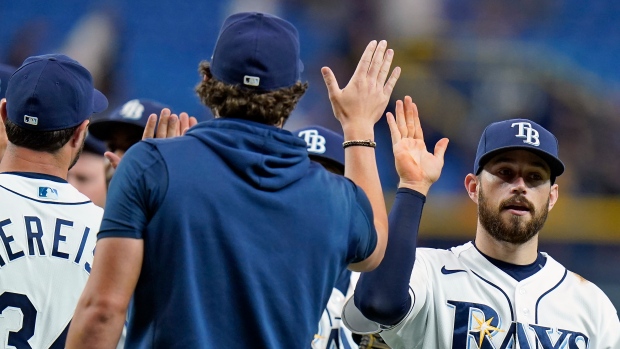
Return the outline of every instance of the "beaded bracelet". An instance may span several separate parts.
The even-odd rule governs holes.
[[[343,142],[342,146],[345,148],[352,146],[364,146],[374,148],[376,147],[376,142],[373,141],[369,139],[365,140],[352,140]]]

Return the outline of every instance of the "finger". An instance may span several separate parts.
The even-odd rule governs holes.
[[[447,149],[447,147],[449,143],[449,139],[447,138],[442,138],[436,143],[434,151],[434,155],[443,162],[444,160],[444,156]]]
[[[198,122],[197,118],[192,116],[189,119],[189,126],[190,128],[197,124]]]
[[[376,79],[373,81],[378,81],[378,76],[382,66],[385,59],[385,53],[387,46],[387,41],[381,40],[378,45],[374,53],[371,64],[368,71],[368,77],[371,79]]]
[[[155,132],[157,125],[157,115],[153,113],[154,114],[151,114],[147,120],[147,122],[144,130],[142,139],[144,140],[145,139],[152,138],[155,136]]]
[[[390,96],[391,95],[396,83],[400,76],[401,72],[401,71],[400,67],[395,67],[387,82],[386,82],[384,86],[383,91],[386,96]]]
[[[424,141],[423,131],[421,125],[421,123],[419,118],[419,114],[416,103],[412,103],[412,106],[414,110],[413,115],[414,120],[415,124],[415,133],[413,138],[419,140]]]
[[[414,103],[412,102],[412,98],[409,96],[405,96],[404,103],[405,115],[407,130],[407,136],[413,139],[416,132],[416,125],[415,120],[417,116],[417,110]]]
[[[168,130],[168,125],[170,117],[171,111],[167,108],[163,108],[160,114],[159,122],[155,135],[156,138],[165,138]]]
[[[104,153],[105,158],[108,159],[109,162],[113,169],[116,170],[121,160],[121,157],[112,152],[111,152],[108,151]]]
[[[394,145],[401,139],[401,135],[397,125],[395,119],[394,115],[390,112],[386,112],[386,117],[388,124],[389,128],[392,142],[392,145]]]
[[[186,129],[189,129],[189,115],[185,112],[183,112],[179,114],[179,129],[182,131]]]
[[[352,78],[361,77],[365,76],[368,72],[371,64],[373,55],[377,46],[377,40],[372,40],[367,46],[357,66]]]
[[[338,83],[331,69],[327,67],[323,67],[321,70],[328,92],[330,99],[334,96],[338,94],[340,91],[340,87],[339,89]]]
[[[388,49],[385,54],[385,56],[380,69],[379,74],[377,78],[377,82],[378,86],[384,86],[385,83],[390,70],[391,65],[393,60],[394,52],[392,49]]]
[[[398,127],[401,138],[405,138],[409,136],[406,121],[406,119],[404,114],[404,110],[403,101],[399,100],[397,100],[395,114],[396,112],[396,123]]]
[[[180,135],[179,120],[178,116],[176,114],[172,114],[169,119],[168,124],[167,132],[166,133],[166,138],[170,138],[175,137]]]

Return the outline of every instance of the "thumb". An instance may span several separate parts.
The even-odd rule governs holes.
[[[443,162],[445,153],[446,152],[449,141],[449,139],[447,138],[441,138],[436,144],[434,151],[434,155],[438,158]]]
[[[324,66],[321,70],[323,78],[327,88],[329,95],[332,96],[341,90],[340,89],[338,83],[335,76],[330,68]]]
[[[121,160],[121,157],[120,157],[114,153],[108,151],[104,153],[104,155],[108,160],[114,169],[116,170]]]

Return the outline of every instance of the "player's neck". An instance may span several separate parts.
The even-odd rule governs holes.
[[[534,262],[538,255],[538,235],[536,235],[529,241],[523,244],[514,244],[497,240],[490,235],[483,229],[478,228],[475,241],[476,246],[481,252],[490,257],[501,261],[517,265],[528,265]]]
[[[27,172],[40,173],[59,177],[66,180],[68,171],[68,163],[66,158],[66,154],[62,154],[63,150],[62,148],[58,154],[54,154],[36,151],[21,147],[14,146],[10,142],[0,163],[0,172]]]

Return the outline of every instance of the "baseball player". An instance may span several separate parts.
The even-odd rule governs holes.
[[[105,168],[106,185],[108,186],[115,170],[125,152],[133,145],[141,140],[151,138],[171,138],[182,135],[191,127],[197,123],[196,118],[183,112],[178,115],[172,113],[169,106],[153,100],[141,98],[128,101],[108,115],[103,115],[94,119],[89,128],[90,132],[96,137],[104,141],[107,150],[104,154],[108,161]]]
[[[333,289],[326,307],[322,314],[317,333],[311,343],[312,349],[327,349],[360,347],[364,349],[379,348],[387,348],[379,335],[369,334],[362,336],[357,336],[341,324],[341,312],[346,299],[351,296],[360,273],[351,271],[347,269],[340,275]],[[338,175],[344,176],[344,151],[342,147],[344,140],[343,136],[333,131],[318,125],[313,125],[292,132],[306,141],[309,158],[313,161],[318,163],[327,170]]]
[[[64,55],[31,56],[16,70],[9,81],[5,99],[0,102],[0,115],[8,137],[8,145],[0,166],[0,277],[0,348],[64,348],[65,340],[75,307],[91,270],[96,239],[103,211],[67,182],[67,171],[77,160],[86,137],[90,116],[107,108],[107,98],[93,87],[91,74],[77,62]]]
[[[308,348],[335,282],[345,268],[361,271],[374,269],[382,259],[387,236],[387,217],[374,156],[373,127],[383,113],[400,71],[389,74],[393,53],[384,42],[370,42],[350,83],[341,91],[330,68],[322,68],[335,113],[345,131],[348,179],[330,174],[309,162],[305,142],[282,128],[308,84],[302,83],[298,33],[292,24],[278,17],[260,13],[237,13],[225,19],[210,62],[201,63],[202,81],[197,89],[200,97],[217,118],[196,125],[182,138],[140,141],[125,154],[112,181],[98,242],[93,271],[78,306],[67,339],[67,348],[109,346],[119,335],[130,300],[127,347],[196,348]]]
[[[86,138],[82,152],[79,158],[73,167],[69,170],[67,181],[79,191],[84,194],[96,205],[103,208],[105,204],[107,189],[105,174],[105,169],[106,163],[103,155],[105,151],[105,146],[103,142],[95,138],[89,134]]]
[[[318,330],[311,344],[312,349],[350,348],[357,347],[357,343],[353,340],[351,332],[340,324],[341,312],[346,298],[352,294],[353,289],[351,281],[352,277],[358,277],[360,273],[354,273],[347,269],[341,273],[331,294],[318,326]],[[306,141],[309,158],[329,171],[340,176],[344,176],[345,158],[342,146],[344,139],[342,135],[321,126],[313,125],[292,132]]]
[[[478,205],[478,219],[475,240],[448,250],[422,248],[415,250],[415,240],[425,196],[443,164],[433,160],[426,151],[416,108],[409,97],[398,103],[396,111],[398,123],[390,122],[398,173],[417,191],[406,204],[395,202],[390,218],[390,238],[386,256],[379,268],[361,276],[353,298],[345,306],[343,320],[351,330],[361,332],[380,332],[391,348],[579,348],[620,349],[620,322],[613,304],[600,289],[582,277],[569,271],[547,254],[538,250],[538,236],[548,214],[558,200],[558,186],[554,181],[565,169],[558,156],[558,142],[554,135],[533,121],[525,119],[513,119],[490,124],[482,134],[474,163],[474,171],[465,177],[465,187],[469,196]],[[406,230],[398,228],[398,224],[410,225]],[[392,221],[392,213],[399,218]]]
[[[362,349],[384,349],[388,347],[378,334],[366,334],[362,336],[354,334],[341,324],[341,312],[346,299],[351,296],[360,274],[359,272],[351,272],[348,268],[339,277],[320,320],[317,333],[311,344],[312,349],[322,349],[351,348],[358,347]],[[342,147],[344,140],[343,136],[333,131],[318,125],[313,125],[292,132],[306,141],[308,154],[311,160],[318,163],[332,173],[344,176],[344,151]]]

